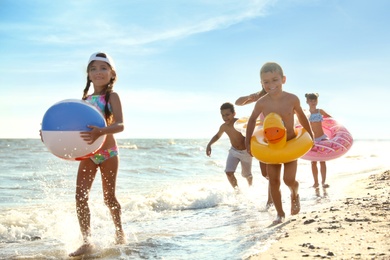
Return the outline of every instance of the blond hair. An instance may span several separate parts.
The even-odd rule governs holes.
[[[268,62],[264,64],[260,70],[260,77],[262,73],[271,72],[278,72],[281,76],[282,78],[284,75],[283,70],[280,65],[274,62]]]

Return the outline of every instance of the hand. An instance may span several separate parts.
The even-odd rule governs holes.
[[[247,151],[249,155],[253,157],[253,155],[252,155],[250,147],[246,149],[248,150]]]
[[[211,153],[211,147],[209,146],[207,146],[206,151],[206,155],[210,157]]]
[[[249,138],[249,142],[245,142],[247,152],[253,157],[252,152],[251,154],[250,140]]]
[[[89,125],[86,127],[93,129],[90,131],[84,132],[80,132],[80,135],[83,140],[87,142],[87,144],[91,144],[99,138],[103,133],[102,129],[96,126],[93,126]]]
[[[256,101],[258,98],[258,94],[256,93],[254,94],[249,95],[248,100],[251,101]]]

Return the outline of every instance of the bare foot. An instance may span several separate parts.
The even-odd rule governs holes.
[[[237,186],[235,186],[234,189],[235,194],[240,194],[241,192],[240,188]]]
[[[295,200],[292,196],[291,199],[291,215],[295,215],[299,213],[300,211],[300,201],[299,194],[297,194],[297,197],[296,195]]]
[[[278,215],[276,219],[273,221],[273,225],[276,225],[284,222],[285,216],[280,216]]]
[[[322,184],[322,187],[325,188],[329,188],[329,184]]]
[[[74,252],[69,254],[69,257],[74,257],[86,254],[91,253],[94,248],[94,245],[89,243],[86,243],[81,246],[75,251]]]
[[[316,188],[320,187],[319,186],[319,185],[320,184],[316,183],[311,187]]]

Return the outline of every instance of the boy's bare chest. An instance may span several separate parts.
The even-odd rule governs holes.
[[[265,106],[263,111],[265,115],[269,114],[270,113],[276,113],[283,117],[291,115],[293,111],[293,107],[287,104],[279,103],[273,104],[275,103],[272,103],[267,106]]]

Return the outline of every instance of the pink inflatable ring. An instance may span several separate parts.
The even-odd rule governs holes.
[[[324,132],[328,137],[326,140],[316,141],[312,149],[300,158],[307,160],[312,161],[326,161],[338,158],[345,154],[351,147],[353,143],[353,138],[349,131],[342,125],[332,118],[324,118],[322,123],[322,127]]]

